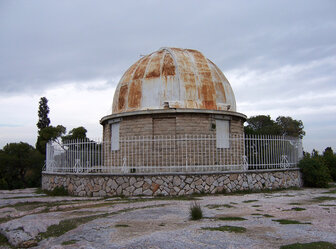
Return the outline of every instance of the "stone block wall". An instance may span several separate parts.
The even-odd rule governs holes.
[[[129,136],[141,136],[164,135],[182,135],[186,134],[199,135],[199,134],[206,135],[215,135],[217,130],[211,127],[215,122],[215,115],[203,113],[183,113],[167,114],[161,113],[163,114],[150,114],[138,115],[122,117],[120,124],[120,137]],[[221,115],[230,118],[230,134],[243,134],[243,126],[244,120],[241,118],[225,115]],[[104,141],[110,141],[110,125],[106,121],[103,125],[103,135]],[[170,119],[175,118],[175,132],[171,132],[167,133],[168,130],[171,131],[172,122],[164,122],[165,118]],[[159,126],[154,128],[154,120],[158,120],[159,118],[162,122],[158,122]]]
[[[238,172],[234,173],[190,174],[182,173],[154,175],[136,175],[132,174],[122,175],[107,175],[85,174],[80,175],[70,174],[42,173],[42,189],[49,190],[62,186],[69,191],[70,194],[77,196],[114,196],[118,195],[131,196],[144,195],[148,196],[155,195],[173,196],[182,195],[189,195],[195,193],[204,193],[231,192],[245,190],[250,190],[273,189],[295,187],[302,187],[301,172],[297,169],[273,171],[266,171],[260,172],[256,171]]]
[[[110,124],[106,121],[103,126],[104,128],[103,135],[105,143],[104,146],[104,164],[107,166],[122,166],[124,156],[127,163],[132,162],[130,166],[135,167],[139,164],[146,165],[167,166],[171,165],[173,160],[174,165],[186,165],[186,150],[188,150],[188,165],[240,165],[244,151],[244,145],[242,141],[231,141],[229,149],[220,149],[216,148],[216,141],[179,141],[163,143],[145,143],[127,142],[127,144],[120,143],[120,150],[112,152],[110,146],[111,132]],[[243,134],[243,125],[244,119],[226,114],[221,115],[208,113],[159,113],[151,114],[133,115],[120,118],[120,139],[127,137],[138,136],[136,137],[161,135],[165,136],[173,135],[203,135],[216,135],[216,129],[214,125],[216,118],[223,118],[230,119],[230,134]],[[129,146],[132,151],[137,151],[139,158],[132,154],[132,159],[129,155],[129,149],[124,146]],[[157,158],[156,153],[162,155],[162,158]],[[152,155],[144,158],[143,159],[142,155]]]

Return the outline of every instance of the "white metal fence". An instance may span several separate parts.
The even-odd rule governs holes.
[[[92,173],[151,173],[174,172],[208,172],[231,171],[259,170],[272,169],[295,168],[302,155],[302,143],[301,139],[281,137],[277,136],[255,136],[231,135],[229,139],[228,148],[218,148],[218,144],[215,135],[182,135],[180,136],[151,136],[121,137],[119,141],[119,150],[114,150],[111,146],[111,141],[106,142],[87,140],[80,140],[68,141],[62,144],[57,144],[50,141],[47,145],[46,166],[43,170],[47,172]]]

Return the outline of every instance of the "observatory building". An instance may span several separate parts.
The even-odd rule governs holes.
[[[82,196],[107,196],[122,195],[127,196],[150,195],[187,195],[195,193],[215,193],[252,190],[284,188],[303,185],[297,164],[302,154],[302,140],[283,137],[258,135],[245,136],[243,125],[246,119],[245,115],[236,111],[236,101],[231,85],[218,67],[197,50],[173,48],[162,48],[157,51],[142,57],[125,72],[115,90],[112,107],[112,113],[102,118],[99,123],[103,126],[103,141],[96,141],[88,139],[66,141],[61,146],[50,141],[47,145],[46,165],[42,173],[42,188],[49,190],[62,186],[71,194]]]
[[[111,151],[119,151],[119,138],[129,136],[152,136],[175,137],[186,135],[211,135],[216,136],[217,140],[216,144],[217,148],[230,148],[230,134],[243,134],[243,124],[246,119],[246,115],[236,112],[236,103],[234,94],[230,84],[220,69],[200,52],[196,50],[165,47],[143,57],[133,64],[123,75],[116,89],[113,100],[112,114],[102,118],[100,122],[103,126],[103,141],[111,141]]]

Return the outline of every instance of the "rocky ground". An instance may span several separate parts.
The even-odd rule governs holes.
[[[53,197],[35,193],[37,189],[29,189],[9,191],[0,191],[0,248],[22,247],[43,248],[173,248],[278,248],[283,245],[299,242],[327,241],[336,244],[336,187],[328,189],[312,189],[292,190],[247,194],[216,195],[169,198],[165,197],[119,198]],[[195,202],[199,203],[203,211],[204,219],[193,221],[189,219],[189,208]],[[284,223],[297,223],[295,224],[280,224],[279,219]],[[233,232],[236,226],[239,232]]]

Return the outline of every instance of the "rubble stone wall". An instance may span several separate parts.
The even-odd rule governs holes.
[[[145,195],[149,196],[154,195],[174,196],[181,195],[189,195],[195,193],[211,193],[230,192],[246,190],[276,189],[281,188],[298,187],[302,187],[302,178],[299,169],[289,169],[291,170],[271,171],[253,171],[243,172],[191,174],[181,173],[154,175],[140,175],[136,174],[118,175],[77,174],[45,173],[42,174],[42,189],[49,190],[63,186],[71,194],[77,196],[116,196],[120,195],[129,196]]]

